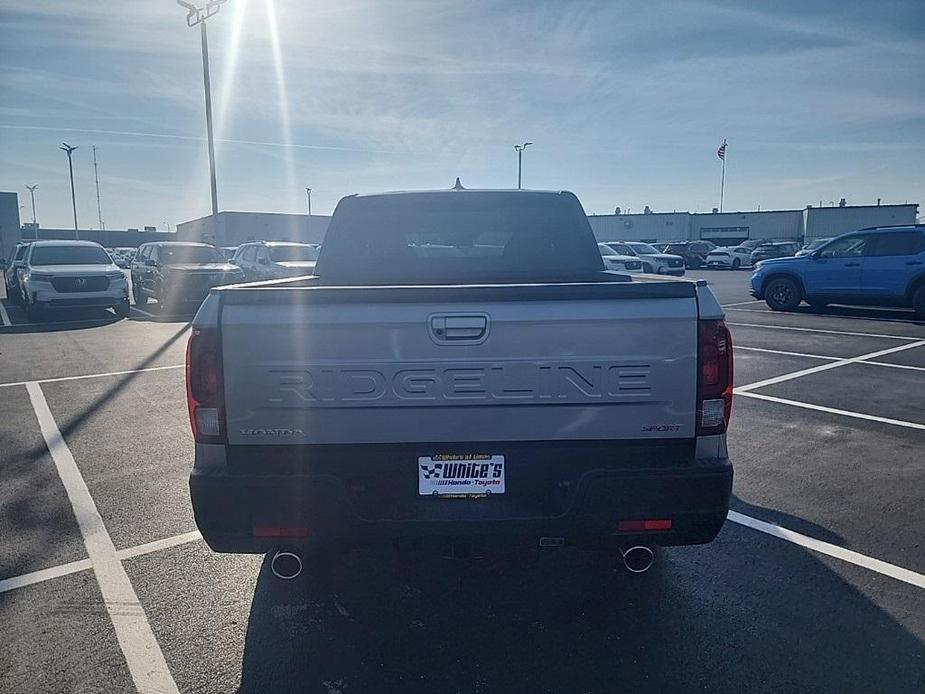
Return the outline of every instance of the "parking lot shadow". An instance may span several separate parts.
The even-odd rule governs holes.
[[[801,305],[791,312],[806,315],[851,318],[862,318],[913,323],[919,325],[925,325],[925,321],[918,320],[912,310],[854,306],[830,305],[823,308],[815,308]]]
[[[654,568],[644,575],[631,575],[603,556],[565,550],[524,560],[445,561],[433,557],[368,551],[355,552],[293,581],[276,580],[265,560],[257,581],[245,641],[240,692],[507,692],[801,692],[920,691],[925,682],[925,650],[921,641],[886,612],[805,549],[729,523],[712,546],[662,550]]]
[[[14,324],[6,326],[0,326],[0,334],[26,334],[84,330],[112,324],[122,320],[111,311],[101,308],[71,309],[67,311],[48,312],[37,320],[28,320],[25,315],[18,308],[7,307]]]

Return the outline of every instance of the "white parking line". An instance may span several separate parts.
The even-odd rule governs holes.
[[[728,304],[725,304],[720,307],[724,308],[733,307],[747,305],[758,303],[762,303],[764,300],[749,300],[751,301],[746,301]]]
[[[869,353],[855,357],[840,359],[840,360],[777,376],[735,388],[733,393],[740,394],[752,390],[799,378],[824,371],[910,349],[925,346],[925,339],[913,343]]]
[[[871,421],[920,430],[925,430],[925,424],[883,417],[829,407],[752,392],[736,392],[737,397],[745,397],[817,411]]]
[[[818,314],[796,313],[790,315],[810,315],[815,317],[828,318],[839,318],[849,320],[852,322],[863,321],[901,323],[916,325],[925,325],[922,321],[917,320],[913,318],[884,318],[865,316],[859,316],[832,314]],[[775,313],[770,310],[729,308],[730,311],[747,312],[765,314]],[[911,315],[909,311],[897,311],[898,315],[906,316]],[[880,310],[890,310],[888,309],[877,309]]]
[[[908,336],[845,331],[788,326],[733,322],[727,322],[727,325],[768,329],[785,330],[838,335],[905,340],[919,340],[923,336]]]
[[[124,560],[184,544],[202,539],[200,531],[193,531],[191,532],[182,534],[120,550],[117,553],[120,560]]]
[[[79,572],[92,568],[89,558],[65,564],[20,575],[0,580],[0,593],[6,592],[27,586]]]
[[[787,541],[817,552],[893,578],[920,588],[925,588],[925,575],[876,559],[861,554],[796,532],[789,529],[750,517],[734,511],[728,511],[728,520]]]
[[[734,351],[744,350],[788,356],[816,359],[837,361],[843,359],[843,357],[837,357],[786,351],[763,348],[752,347],[739,345],[734,345]]]
[[[88,558],[54,567],[0,580],[0,593],[5,592],[90,569],[92,565]],[[201,534],[197,531],[193,531],[155,541],[118,550],[116,554],[121,561],[141,556],[188,543],[197,541],[201,539]]]
[[[31,381],[26,386],[44,439],[69,498],[104,602],[113,624],[117,638],[137,690],[142,693],[179,693],[142,607],[118,556],[110,536],[74,459],[58,428],[39,384]]]
[[[31,382],[40,383],[52,383],[66,381],[97,378],[112,376],[132,374],[184,368],[184,364],[171,365],[129,370],[60,377],[55,377],[44,379],[34,379],[31,381],[27,381],[0,383],[0,388],[16,386],[24,386]]]
[[[0,325],[5,326],[13,325],[10,319],[6,308],[2,301],[0,301]]]
[[[864,364],[894,368],[918,371],[925,371],[925,367],[885,362],[869,361],[864,361],[862,362],[858,362]]]

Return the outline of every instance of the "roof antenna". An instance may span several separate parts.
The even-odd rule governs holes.
[[[460,190],[464,190],[464,188],[462,185],[459,177],[456,177],[455,184],[453,188],[453,190],[459,191]]]

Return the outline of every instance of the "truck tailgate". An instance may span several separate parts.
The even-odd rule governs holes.
[[[693,438],[695,434],[698,308],[693,282],[638,283],[575,290],[566,285],[508,286],[488,292],[469,287],[237,288],[222,290],[220,314],[228,443],[233,445],[586,440]]]

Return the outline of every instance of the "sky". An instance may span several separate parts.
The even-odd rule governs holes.
[[[781,1],[770,3],[695,2],[568,2],[228,0],[208,23],[220,210],[305,212],[305,186],[312,187],[312,212],[329,214],[343,195],[387,190],[450,188],[458,175],[467,188],[515,188],[517,175],[516,143],[531,141],[523,160],[524,188],[573,190],[589,212],[708,210],[719,204],[721,164],[715,150],[727,139],[725,210],[792,209],[845,199],[851,204],[925,202],[925,2],[851,2]],[[184,10],[170,0],[30,0],[0,9],[0,190],[19,192],[23,222],[33,217],[26,185],[36,185],[37,220],[44,227],[72,226],[67,163],[60,142],[72,144],[80,228],[98,228],[92,149],[96,145],[105,228],[174,225],[210,213],[210,203],[199,29],[187,29]]]

